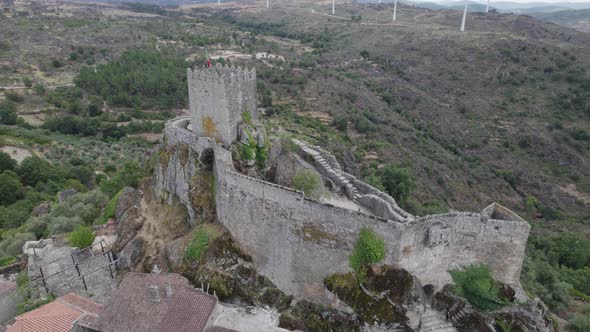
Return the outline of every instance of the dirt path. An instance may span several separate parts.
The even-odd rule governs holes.
[[[32,89],[32,87],[16,86],[8,87],[4,86],[0,86],[0,90],[8,90],[6,91],[15,90],[25,90]],[[73,83],[65,83],[67,84],[62,84],[46,86],[45,88],[52,89],[54,89],[60,87],[72,87],[76,85]]]

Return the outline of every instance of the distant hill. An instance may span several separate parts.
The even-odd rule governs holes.
[[[590,32],[590,9],[586,9],[582,10],[566,10],[547,13],[537,12],[539,13],[530,13],[529,15],[545,21],[552,22],[564,26],[573,28],[581,31]]]
[[[569,10],[575,10],[590,9],[590,3],[546,3],[540,2],[528,3],[506,2],[499,2],[491,1],[490,5],[490,9],[497,9],[499,12],[521,14],[540,13],[545,13]],[[408,3],[424,8],[433,9],[462,10],[464,7],[464,1],[444,1],[436,2],[432,1],[428,2],[412,1],[408,1]],[[479,1],[469,1],[469,5],[470,11],[484,11],[486,6],[485,0]]]

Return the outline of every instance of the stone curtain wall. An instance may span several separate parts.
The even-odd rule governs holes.
[[[451,276],[446,272],[450,269],[474,263],[484,263],[490,267],[493,275],[497,280],[514,285],[519,285],[520,274],[527,240],[530,227],[528,223],[519,221],[488,219],[484,214],[476,213],[455,213],[449,214],[428,216],[406,224],[400,244],[401,248],[399,261],[400,265],[418,277],[424,285],[431,284],[437,289],[451,282]]]
[[[327,299],[323,280],[329,273],[349,271],[348,258],[361,227],[370,227],[384,236],[387,244],[387,257],[389,264],[397,256],[401,225],[349,210],[322,204],[305,198],[301,192],[251,178],[231,171],[216,160],[215,170],[217,183],[216,200],[218,217],[244,249],[253,256],[257,269],[271,280],[281,289],[290,294],[323,302]]]
[[[424,285],[431,284],[438,290],[451,280],[447,271],[452,268],[473,263],[484,263],[490,266],[495,277],[505,283],[518,284],[527,239],[530,228],[529,224],[517,217],[513,220],[497,220],[492,218],[506,217],[508,213],[493,204],[481,213],[457,213],[429,216],[405,222],[396,222],[321,203],[305,198],[302,192],[256,179],[234,172],[230,152],[211,140],[193,137],[192,149],[196,152],[213,147],[215,158],[214,168],[216,191],[216,207],[218,219],[247,252],[252,255],[257,269],[271,280],[285,292],[327,304],[333,300],[323,285],[324,278],[331,273],[349,271],[348,259],[361,228],[369,227],[385,238],[386,246],[386,256],[385,263],[400,266],[415,275]],[[155,181],[160,193],[177,196],[191,211],[190,202],[186,195],[188,179],[196,172],[194,166],[182,166],[180,159],[173,154],[166,169],[157,168]],[[164,140],[170,148],[180,142],[187,143],[185,124],[177,121],[177,126],[167,125]],[[193,160],[185,165],[195,165]]]
[[[256,79],[256,70],[249,71],[240,67],[222,67],[219,63],[216,67],[193,71],[189,68],[187,71],[190,108],[192,116],[193,132],[199,137],[210,137],[215,138],[227,144],[231,144],[237,137],[237,125],[242,119],[242,112],[249,112],[254,120],[257,120]]]

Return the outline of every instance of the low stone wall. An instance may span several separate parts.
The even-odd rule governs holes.
[[[424,284],[432,284],[437,290],[450,281],[449,269],[473,263],[482,263],[490,266],[495,277],[500,281],[514,285],[518,284],[526,242],[530,228],[529,224],[519,218],[514,218],[501,207],[496,205],[486,208],[484,213],[456,213],[430,216],[399,222],[325,204],[305,198],[302,192],[246,176],[233,171],[230,152],[219,145],[214,145],[215,164],[216,208],[219,221],[224,224],[239,243],[253,258],[258,270],[287,293],[329,304],[333,299],[323,285],[324,278],[331,273],[349,271],[348,257],[362,227],[369,227],[384,238],[386,245],[386,263],[401,267],[412,273]],[[179,166],[180,160],[171,159],[167,170],[160,178],[156,177],[156,182],[163,181],[169,193],[179,196],[183,204],[191,204],[184,195],[193,169]],[[210,146],[197,141],[198,149]],[[169,145],[177,139],[168,139]],[[511,220],[493,219],[507,217]]]

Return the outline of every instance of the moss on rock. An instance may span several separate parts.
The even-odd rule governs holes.
[[[395,306],[390,303],[386,297],[379,298],[368,294],[359,285],[356,277],[352,272],[345,274],[332,274],[325,279],[325,284],[329,290],[334,293],[354,310],[364,322],[372,325],[379,324],[391,327],[396,326],[401,331],[406,330],[410,331],[405,310],[399,306]],[[375,284],[380,289],[387,289],[387,285],[383,285],[386,281],[387,276],[382,276],[372,275],[371,278],[367,278],[367,283],[366,288],[369,290],[375,290]]]
[[[189,179],[189,193],[188,195],[193,209],[195,213],[195,223],[214,222],[216,218],[215,201],[215,184],[213,172],[209,171],[198,171],[194,176]]]

